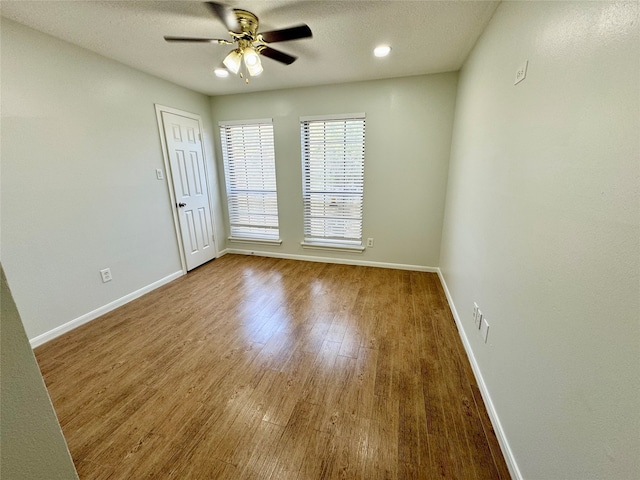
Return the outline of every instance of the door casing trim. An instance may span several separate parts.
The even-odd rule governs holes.
[[[162,113],[168,113],[192,119],[198,122],[201,137],[200,140],[204,163],[205,175],[212,226],[212,236],[215,258],[219,257],[218,242],[216,236],[216,224],[214,210],[214,206],[212,202],[213,196],[211,189],[211,178],[209,170],[206,151],[204,143],[204,130],[201,115],[158,104],[154,104],[155,108],[159,134],[162,148],[162,152],[165,168],[165,179],[169,194],[174,225],[174,230],[178,247],[183,274],[187,274],[187,268],[186,259],[180,227],[175,194],[173,186],[173,173],[170,165],[170,161],[162,116]]]

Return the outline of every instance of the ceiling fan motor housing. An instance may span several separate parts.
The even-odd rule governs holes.
[[[233,9],[238,21],[241,31],[245,37],[250,37],[250,40],[254,41],[256,39],[259,22],[257,16],[250,12],[245,10],[239,9]]]

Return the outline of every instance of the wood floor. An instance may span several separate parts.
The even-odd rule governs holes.
[[[510,478],[436,274],[233,255],[226,255],[151,293],[36,349],[38,360],[81,479],[333,479],[506,479]]]

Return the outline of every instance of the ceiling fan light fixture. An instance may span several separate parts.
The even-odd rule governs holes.
[[[380,45],[374,49],[374,55],[377,57],[383,57],[387,56],[390,52],[391,51],[391,47],[387,45]]]
[[[229,71],[223,68],[217,68],[214,70],[214,74],[218,77],[221,78],[225,78],[229,76]]]
[[[264,56],[285,65],[291,64],[298,58],[271,47],[267,44],[313,37],[311,30],[308,25],[304,24],[282,29],[264,32],[260,32],[258,17],[251,12],[213,1],[203,2],[214,15],[226,26],[231,39],[168,36],[164,36],[165,41],[169,42],[198,43],[213,43],[221,45],[235,45],[234,50],[228,53],[223,62],[225,69],[217,69],[213,71],[217,77],[225,77],[231,74],[239,76],[249,84],[249,76],[259,76],[263,71],[260,57]]]
[[[246,68],[251,76],[256,76],[260,75],[263,71],[263,68],[260,62],[257,64]]]
[[[227,55],[223,61],[223,63],[228,70],[235,74],[239,72],[241,66],[242,50],[236,49],[231,52]]]
[[[246,47],[243,52],[244,59],[245,65],[248,71],[251,76],[256,76],[263,72],[263,68],[259,56],[255,49],[252,47]]]
[[[246,47],[243,52],[244,56],[245,66],[249,67],[253,66],[261,62],[260,61],[257,52],[252,48],[254,47]]]

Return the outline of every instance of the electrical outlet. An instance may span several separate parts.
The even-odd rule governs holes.
[[[485,343],[487,343],[489,330],[489,324],[486,318],[484,316],[481,321],[480,333]]]
[[[370,238],[367,239],[367,247],[374,247],[374,239],[370,237]]]
[[[108,282],[112,280],[112,276],[110,268],[105,268],[107,269],[100,270],[101,277],[103,282],[104,283]]]
[[[480,329],[482,324],[483,317],[483,313],[482,312],[478,307],[476,316],[475,321],[476,328]]]

